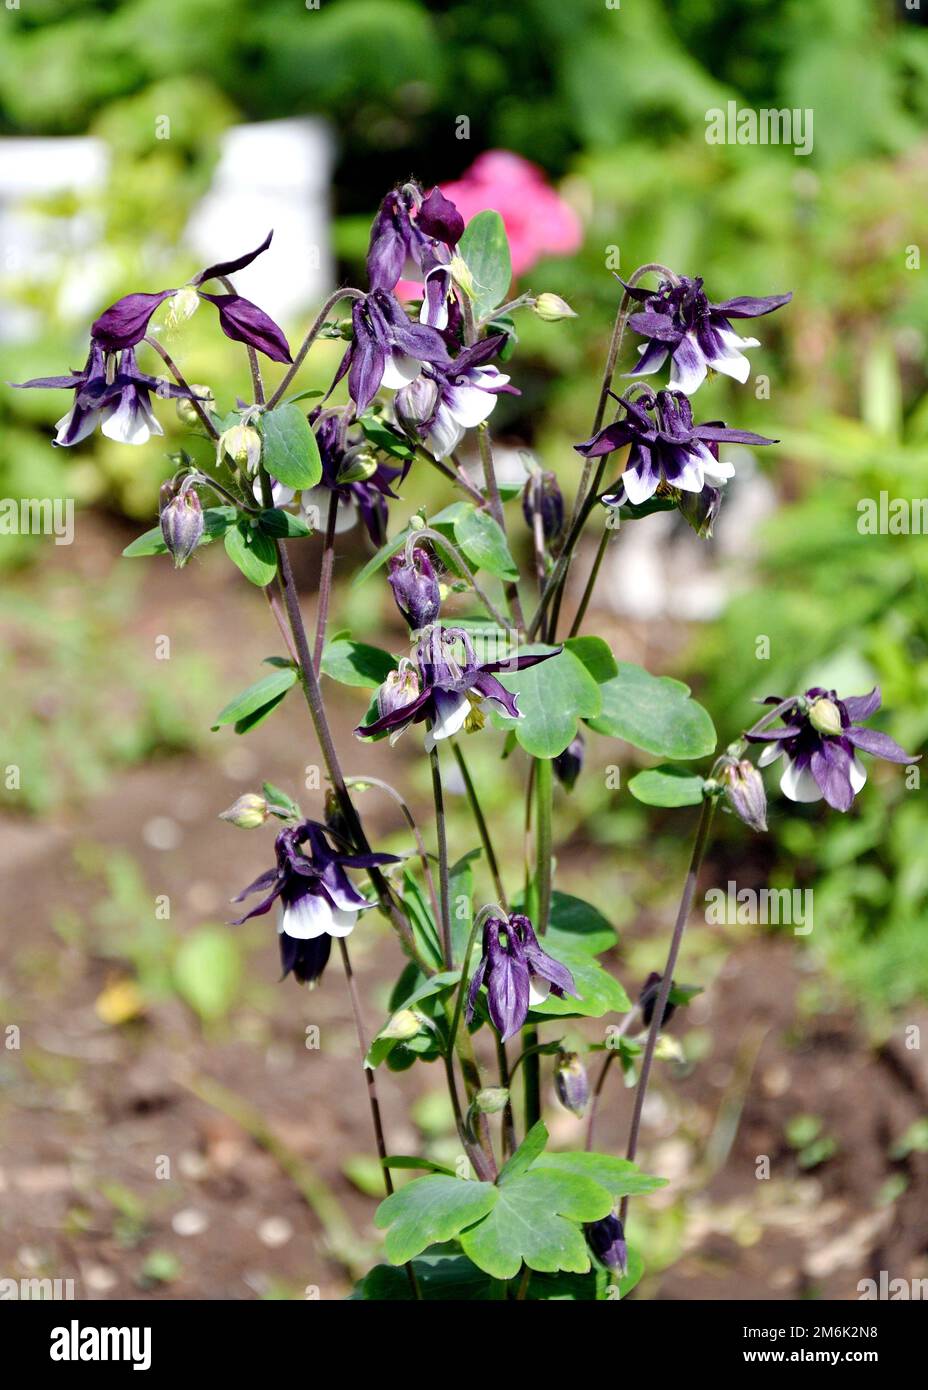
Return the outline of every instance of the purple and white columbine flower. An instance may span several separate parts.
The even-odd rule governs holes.
[[[413,723],[428,721],[426,748],[431,750],[436,742],[455,735],[465,727],[479,728],[488,709],[492,706],[512,718],[521,718],[516,696],[508,691],[496,677],[495,672],[519,670],[558,655],[560,650],[525,654],[479,665],[469,635],[464,629],[435,626],[418,643],[416,651],[417,676],[407,660],[404,675],[407,689],[416,693],[409,700],[397,701],[397,680],[387,681],[378,699],[379,717],[371,723],[358,726],[354,731],[360,739],[381,733],[390,733],[392,743]],[[461,663],[453,653],[457,643],[464,649],[464,659]]]
[[[813,802],[823,799],[836,810],[847,811],[866,781],[867,773],[857,754],[859,750],[895,763],[909,763],[919,760],[907,753],[888,735],[865,727],[859,722],[870,717],[881,707],[880,687],[876,687],[867,695],[840,699],[834,690],[814,687],[790,701],[771,695],[764,703],[781,706],[782,727],[745,734],[748,741],[766,744],[757,761],[760,768],[785,755],[787,761],[780,780],[781,791],[795,802]]]
[[[709,369],[728,375],[743,384],[750,376],[750,362],[744,355],[744,348],[759,346],[757,338],[741,338],[731,327],[730,318],[754,318],[772,312],[790,301],[792,294],[763,297],[741,296],[714,305],[705,295],[702,278],[681,277],[676,284],[664,280],[656,292],[625,286],[627,294],[644,305],[643,310],[629,316],[629,325],[648,340],[640,349],[640,362],[631,377],[651,374],[660,369],[670,354],[671,372],[668,388],[691,394],[702,384]]]
[[[354,302],[352,308],[353,339],[345,353],[330,390],[347,374],[349,393],[359,413],[365,410],[381,387],[400,389],[418,376],[424,363],[443,368],[450,367],[451,359],[443,338],[435,328],[411,321],[396,298],[387,290],[376,289]]]
[[[632,446],[621,480],[621,491],[603,498],[607,505],[620,505],[626,500],[637,506],[647,502],[661,487],[701,494],[707,484],[713,487],[725,482],[735,474],[733,465],[718,459],[718,444],[733,442],[766,446],[777,441],[745,430],[731,429],[717,421],[694,425],[688,397],[678,391],[660,391],[645,408],[641,401],[621,400],[625,410],[624,418],[606,426],[589,440],[574,447],[585,457],[600,457],[627,445]]]
[[[404,479],[409,466],[395,467],[380,460],[372,460],[374,465],[366,477],[351,481],[340,481],[350,467],[353,455],[372,452],[362,436],[350,437],[347,432],[345,412],[339,409],[321,412],[317,409],[309,417],[314,428],[322,464],[322,480],[313,488],[302,491],[301,504],[307,514],[319,513],[324,527],[330,497],[333,493],[340,501],[336,518],[336,532],[340,533],[351,528],[360,516],[374,545],[380,548],[387,540],[388,499],[398,500],[392,488],[394,483]]]
[[[281,905],[278,929],[284,978],[291,970],[299,983],[315,983],[328,961],[332,937],[346,937],[353,929],[359,912],[373,906],[351,883],[345,870],[397,862],[397,856],[380,853],[348,855],[331,848],[329,827],[307,820],[279,832],[275,841],[277,866],[261,875],[232,901],[240,902],[256,891],[271,889],[259,904],[237,920],[235,925],[268,912],[276,901]]]
[[[435,187],[424,199],[417,184],[408,184],[387,194],[373,222],[367,264],[370,288],[392,292],[411,262],[409,278],[423,277],[424,291],[419,322],[443,331],[448,325],[448,298],[451,288],[450,263],[453,251],[464,230],[463,219],[455,206]]]
[[[57,422],[54,445],[61,447],[73,446],[89,436],[100,425],[104,434],[117,442],[138,445],[145,443],[150,437],[163,434],[163,430],[153,413],[150,396],[152,392],[163,398],[191,398],[193,393],[187,389],[141,372],[131,348],[118,353],[106,351],[94,340],[83,370],[66,376],[39,378],[16,384],[19,388],[70,389],[75,391],[74,403],[70,411]]]
[[[492,1021],[504,1042],[524,1026],[529,1009],[544,1002],[550,992],[561,998],[568,994],[578,998],[571,971],[541,949],[530,919],[522,914],[513,914],[507,921],[491,916],[484,925],[482,957],[469,985],[466,1018],[468,1022],[472,1020],[480,988],[486,985],[488,1010]]]
[[[426,367],[418,379],[398,393],[395,403],[396,415],[405,428],[424,440],[434,457],[444,459],[457,448],[467,429],[483,423],[493,412],[499,393],[519,394],[518,389],[510,385],[510,377],[488,363],[505,343],[506,334],[489,336],[462,350],[447,368]]]

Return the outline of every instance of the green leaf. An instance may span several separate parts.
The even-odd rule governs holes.
[[[552,953],[572,974],[579,998],[566,997],[562,999],[550,994],[542,1004],[532,1006],[529,1012],[530,1021],[537,1021],[552,1017],[600,1017],[611,1012],[625,1013],[631,1005],[623,986],[593,958],[581,952],[574,953],[554,944],[547,934],[543,939],[543,948],[549,944]]]
[[[667,1179],[651,1176],[640,1172],[636,1164],[608,1154],[584,1152],[568,1152],[564,1153],[542,1153],[536,1161],[532,1171],[546,1171],[575,1174],[596,1181],[610,1193],[614,1203],[626,1195],[640,1195],[649,1193],[667,1185]]]
[[[496,1278],[509,1279],[518,1275],[523,1262],[535,1271],[553,1273],[561,1270],[584,1274],[590,1267],[590,1256],[580,1223],[597,1220],[611,1212],[614,1203],[608,1191],[591,1179],[573,1174],[531,1170],[495,1188],[499,1198],[481,1221],[460,1232],[461,1247],[474,1263]]]
[[[224,544],[227,554],[249,581],[260,587],[266,587],[275,577],[277,570],[277,555],[274,540],[251,525],[248,521],[240,520],[225,532]]]
[[[549,1136],[548,1131],[543,1121],[539,1120],[528,1133],[522,1143],[500,1170],[497,1181],[501,1184],[515,1179],[528,1170],[545,1148]]]
[[[298,819],[300,815],[300,809],[297,803],[284,791],[272,783],[265,781],[262,785],[262,794],[270,805],[281,808],[282,812],[287,816]],[[272,814],[278,814],[275,810]]]
[[[618,676],[618,665],[607,643],[601,638],[592,635],[567,639],[564,645],[586,668],[597,683],[602,684]]]
[[[619,662],[619,675],[601,686],[602,707],[588,722],[595,731],[625,740],[656,756],[687,760],[703,757],[715,751],[716,733],[708,713],[690,697],[689,687],[669,677],[655,677],[637,665]]]
[[[482,855],[482,849],[478,848],[467,853],[452,866],[449,872],[449,899],[451,906],[452,942],[455,961],[462,960],[470,933],[473,920],[473,862]],[[475,952],[479,947],[479,938],[475,945]]]
[[[401,532],[391,540],[384,544],[358,573],[352,581],[352,587],[358,587],[362,584],[381,568],[393,555],[398,553],[406,544],[410,533],[408,529]]]
[[[259,422],[263,443],[262,462],[267,471],[284,485],[298,490],[314,487],[322,478],[322,465],[315,436],[304,413],[297,404],[290,402],[263,414]]]
[[[473,307],[476,319],[484,317],[504,300],[512,279],[510,252],[503,219],[495,210],[486,210],[476,215],[466,226],[457,247],[457,252],[466,263],[474,281]]]
[[[221,507],[208,508],[203,511],[204,531],[197,548],[225,534],[226,530],[235,522],[239,514],[236,508],[230,505]],[[124,557],[131,558],[167,553],[167,548],[159,525],[144,533],[126,547],[122,553]]]
[[[377,1209],[374,1223],[380,1228],[388,1228],[385,1243],[387,1255],[396,1264],[404,1263],[433,1243],[453,1239],[466,1227],[481,1219],[498,1203],[499,1190],[490,1183],[466,1181],[442,1175],[430,1175],[411,1182],[384,1200]]]
[[[360,418],[358,422],[367,439],[379,449],[400,459],[407,460],[415,457],[416,449],[406,438],[373,411],[367,411]]]
[[[662,807],[678,807],[701,804],[706,780],[701,776],[667,764],[656,768],[640,772],[629,780],[628,789],[636,799],[645,804]]]
[[[482,570],[504,580],[515,581],[519,578],[519,570],[512,557],[503,532],[499,525],[489,513],[468,507],[453,523],[454,537],[464,556],[473,569]]]
[[[456,1177],[454,1171],[446,1166],[424,1157],[403,1155],[388,1155],[381,1160],[383,1166],[391,1169],[414,1170],[422,1169],[452,1177]]]
[[[258,518],[258,526],[263,533],[274,538],[296,539],[314,535],[313,530],[301,516],[293,514],[279,508],[264,510]]]
[[[266,705],[283,697],[297,680],[297,671],[291,666],[275,669],[275,670],[234,697],[220,712],[212,726],[214,731],[226,724],[238,722],[258,712]]]
[[[337,639],[327,643],[323,651],[321,663],[322,673],[343,684],[371,689],[378,688],[397,664],[396,659],[389,653],[381,649],[347,639]]]
[[[585,666],[571,650],[565,649],[550,659],[519,671],[499,672],[498,677],[507,690],[517,694],[521,718],[516,720],[494,712],[493,719],[498,727],[512,729],[519,744],[534,757],[553,758],[567,747],[576,733],[578,718],[591,718],[599,713],[603,702],[600,692],[609,686],[599,686]],[[519,648],[518,656],[556,650],[541,643]]]
[[[179,946],[173,962],[173,979],[178,992],[203,1020],[214,1020],[225,1016],[237,997],[242,977],[242,963],[239,945],[234,935],[224,928],[203,927],[186,936]]]
[[[427,1250],[412,1262],[420,1292],[425,1301],[498,1301],[502,1295],[503,1285],[490,1277],[451,1245],[438,1245]],[[359,1282],[350,1298],[354,1300],[375,1301],[410,1301],[414,1298],[405,1270],[381,1263],[376,1266]]]
[[[581,954],[596,955],[614,946],[618,939],[617,933],[603,914],[592,905],[574,896],[556,890],[552,893],[549,920],[545,940],[551,953],[559,958],[562,951],[575,955]]]

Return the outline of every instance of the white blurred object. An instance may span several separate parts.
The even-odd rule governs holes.
[[[0,245],[2,249],[1,284],[25,280],[57,286],[58,310],[66,316],[85,316],[96,309],[105,278],[99,252],[100,217],[84,208],[71,216],[46,215],[37,205],[41,199],[69,193],[81,198],[103,190],[110,160],[104,142],[91,137],[45,138],[17,137],[0,139]],[[36,331],[40,315],[26,307],[9,301],[1,289],[0,340],[23,341]],[[62,284],[57,284],[63,262],[68,269]]]
[[[329,233],[329,193],[334,146],[328,125],[320,119],[298,118],[236,126],[225,132],[212,188],[192,215],[187,234],[197,260],[204,265],[232,258],[258,245],[272,227],[275,235],[269,251],[235,277],[236,287],[278,321],[291,319],[308,305],[322,300],[332,287],[334,270]]]
[[[616,613],[638,620],[651,621],[667,618],[708,623],[724,610],[733,589],[732,575],[737,573],[739,585],[747,583],[757,551],[757,526],[776,510],[777,500],[773,485],[759,472],[747,451],[730,449],[737,476],[724,489],[721,509],[711,540],[700,539],[676,512],[658,512],[640,520],[623,522],[606,552],[594,601]],[[577,564],[572,588],[579,595],[589,569]]]

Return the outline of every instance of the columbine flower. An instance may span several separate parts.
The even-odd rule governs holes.
[[[575,1053],[560,1052],[554,1074],[556,1093],[562,1105],[579,1118],[584,1114],[590,1098],[590,1088],[588,1074],[579,1055]]]
[[[424,281],[420,321],[439,330],[448,325],[448,296],[451,286],[450,264],[453,250],[464,231],[464,221],[456,208],[436,187],[424,199],[417,185],[409,184],[388,193],[373,222],[367,264],[370,288],[393,292],[410,261]]]
[[[254,250],[230,261],[213,265],[203,270],[188,283],[197,296],[214,304],[218,310],[222,329],[229,338],[245,343],[276,361],[290,363],[292,359],[285,336],[275,322],[255,304],[235,293],[209,294],[198,287],[210,279],[227,277],[250,264],[269,247],[274,232],[269,232],[264,242]],[[106,350],[112,352],[137,345],[146,334],[149,322],[157,307],[166,299],[175,295],[190,295],[186,286],[184,290],[168,289],[152,293],[132,293],[118,300],[100,315],[91,327],[92,337]]]
[[[469,986],[466,1016],[468,1023],[472,1020],[480,987],[486,985],[488,1009],[492,1021],[504,1042],[523,1027],[530,1007],[543,1003],[551,992],[562,999],[566,993],[577,998],[573,978],[567,969],[541,949],[530,920],[522,914],[513,914],[507,923],[499,918],[489,918],[483,929],[483,954]]]
[[[282,830],[275,839],[277,867],[262,874],[232,901],[239,902],[258,890],[271,889],[259,904],[236,921],[235,925],[268,912],[278,899],[281,907],[278,929],[284,978],[291,970],[299,983],[313,983],[320,977],[329,957],[332,937],[345,937],[352,931],[359,912],[373,905],[352,886],[345,869],[366,868],[398,861],[396,856],[380,853],[347,855],[331,848],[328,827],[307,819],[294,827]]]
[[[720,422],[709,422],[694,426],[690,405],[686,397],[678,392],[662,391],[644,409],[641,402],[623,401],[625,417],[602,429],[591,439],[575,447],[584,457],[599,457],[630,444],[631,450],[621,480],[621,491],[603,498],[607,505],[621,505],[626,500],[637,506],[644,503],[662,487],[700,494],[706,485],[722,484],[734,475],[734,465],[718,460],[718,444],[732,442],[765,445],[777,442],[749,431],[730,429]],[[657,417],[652,422],[650,411]]]
[[[409,465],[399,469],[371,457],[372,468],[357,471],[351,466],[360,449],[367,447],[362,439],[351,440],[347,435],[344,413],[339,410],[321,412],[317,411],[309,416],[313,424],[322,463],[322,480],[316,487],[303,491],[301,500],[304,511],[313,516],[314,524],[325,525],[328,502],[332,492],[338,497],[339,507],[336,519],[336,532],[350,529],[360,515],[374,545],[379,547],[385,543],[388,518],[388,499],[397,499],[392,483],[403,480]],[[354,471],[364,472],[365,476],[347,482]]]
[[[792,293],[764,298],[740,297],[713,304],[704,293],[702,278],[681,277],[678,283],[663,282],[657,292],[624,286],[631,297],[644,304],[644,310],[629,316],[629,325],[648,340],[640,349],[640,362],[631,376],[647,375],[657,371],[671,354],[671,375],[668,388],[691,394],[702,384],[709,368],[727,375],[744,384],[750,375],[750,362],[743,354],[743,349],[760,345],[756,338],[741,338],[733,329],[728,319],[758,317],[771,312],[789,302]]]
[[[750,760],[730,758],[726,761],[719,774],[727,801],[737,816],[752,829],[764,833],[767,829],[766,816],[767,804],[763,781],[758,771]]]
[[[393,742],[412,723],[428,721],[426,747],[431,750],[435,742],[452,736],[469,724],[471,728],[481,728],[484,714],[490,706],[496,706],[501,712],[514,718],[520,717],[516,696],[506,690],[494,673],[503,670],[520,670],[556,655],[559,651],[523,655],[478,665],[469,633],[462,629],[435,626],[419,643],[416,650],[418,673],[418,693],[406,703],[395,705],[391,686],[391,707],[372,723],[359,725],[354,732],[362,738],[389,731]],[[458,642],[464,649],[464,662],[459,662],[452,651]]]
[[[768,697],[765,703],[785,706],[781,713],[782,727],[745,734],[749,741],[767,743],[758,760],[758,766],[767,766],[785,753],[786,765],[780,780],[780,788],[789,799],[799,802],[813,802],[823,799],[836,810],[847,811],[866,781],[868,775],[857,754],[857,749],[896,763],[911,763],[919,759],[907,753],[887,734],[864,727],[859,721],[869,718],[880,708],[881,696],[878,686],[867,695],[840,699],[834,691],[813,687],[788,703],[774,696]]]
[[[628,1262],[628,1254],[623,1225],[617,1214],[613,1213],[608,1216],[586,1227],[585,1232],[591,1252],[607,1269],[624,1277],[627,1272]]]
[[[413,546],[411,555],[406,553],[391,558],[388,578],[398,609],[414,633],[436,622],[440,612],[441,600],[438,579],[428,551],[423,546]]]
[[[365,410],[381,386],[397,390],[416,378],[425,363],[447,368],[451,361],[445,342],[436,329],[410,320],[395,297],[385,289],[374,289],[366,297],[354,301],[352,308],[353,339],[346,351],[332,384],[333,388],[347,372],[349,393],[359,413]]]
[[[456,449],[467,429],[483,423],[490,415],[500,393],[520,394],[509,384],[510,378],[488,363],[504,344],[505,334],[490,336],[463,350],[446,368],[426,367],[421,380],[399,393],[396,402],[397,415],[406,426],[425,439],[432,454],[437,458],[444,458]]]
[[[73,408],[57,422],[54,445],[65,447],[73,446],[91,434],[100,424],[104,434],[118,442],[141,445],[154,435],[163,435],[163,429],[153,414],[150,397],[152,391],[164,398],[190,398],[192,394],[189,390],[143,373],[138,368],[133,351],[107,352],[96,342],[92,342],[88,358],[82,371],[59,377],[36,378],[16,385],[21,388],[72,389],[75,393]]]

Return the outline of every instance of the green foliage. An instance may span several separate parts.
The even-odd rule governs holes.
[[[662,765],[656,768],[639,772],[629,780],[628,789],[636,799],[647,805],[665,807],[679,807],[699,804],[704,797],[705,778],[670,765]]]
[[[503,221],[498,212],[487,210],[476,215],[468,222],[456,251],[468,267],[473,283],[472,292],[474,318],[480,319],[486,316],[503,301],[509,288],[512,276],[509,246]]]
[[[512,728],[517,742],[534,757],[553,758],[563,751],[575,736],[579,719],[597,715],[602,707],[601,689],[582,661],[567,647],[549,659],[518,671],[501,671],[498,677],[507,690],[517,695],[520,718],[516,720],[500,713],[493,713],[493,720],[502,728]],[[534,644],[519,648],[519,656],[557,650],[542,644]]]
[[[287,487],[297,489],[312,488],[321,480],[322,466],[316,439],[305,414],[299,405],[291,403],[281,405],[259,416],[260,432],[263,440],[262,463],[269,473]]]
[[[212,726],[214,731],[227,724],[232,723],[237,733],[246,732],[270,714],[298,679],[297,670],[288,663],[282,665],[234,697],[217,715]]]
[[[379,687],[390,672],[396,668],[397,662],[389,653],[375,647],[354,641],[346,637],[329,640],[322,653],[321,672],[342,684],[370,689]]]
[[[713,752],[716,745],[716,735],[708,712],[690,698],[689,687],[669,677],[656,677],[637,666],[621,661],[618,675],[601,686],[601,711],[588,721],[595,731],[625,740],[653,755],[685,760],[703,757]]]

